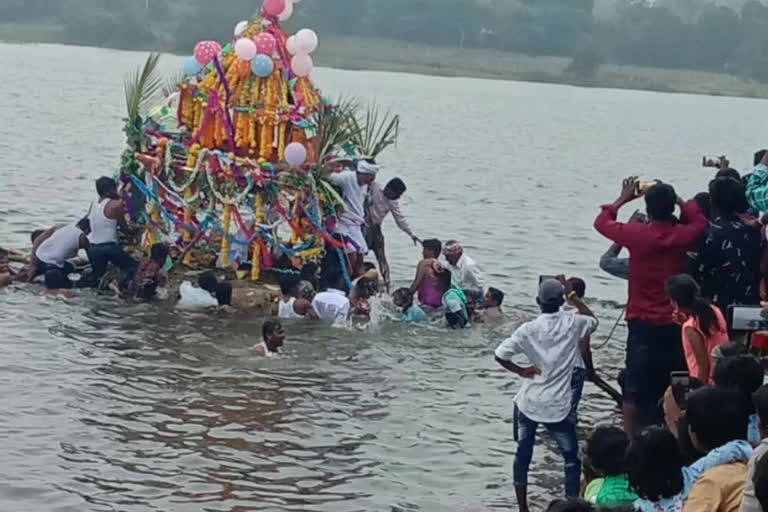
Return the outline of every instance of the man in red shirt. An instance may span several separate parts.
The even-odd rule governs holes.
[[[669,277],[685,271],[687,254],[709,223],[694,201],[682,202],[671,185],[659,183],[651,187],[644,195],[649,223],[621,223],[616,220],[618,211],[625,204],[639,197],[637,177],[624,180],[621,195],[613,204],[604,205],[594,224],[596,231],[630,251],[627,316],[628,331],[623,411],[625,432],[632,438],[640,427],[654,423],[660,418],[658,404],[670,382],[670,372],[686,369],[680,327],[673,321],[673,308],[665,290],[665,283]],[[680,221],[674,215],[675,204],[681,207]]]

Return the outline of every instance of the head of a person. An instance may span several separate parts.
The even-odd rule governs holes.
[[[536,300],[540,308],[543,313],[557,313],[565,302],[565,298],[564,294],[565,290],[563,284],[554,279],[545,279],[540,285],[538,294]]]
[[[458,241],[454,240],[449,240],[444,244],[443,251],[446,260],[452,265],[456,265],[459,260],[463,254],[463,248]]]
[[[406,310],[410,308],[413,304],[413,296],[408,288],[400,288],[395,291],[392,296],[393,302],[397,307],[402,308]]]
[[[101,177],[96,180],[96,191],[100,198],[118,199],[117,188],[117,184],[114,179],[107,177]]]
[[[630,489],[640,497],[652,501],[657,501],[663,498],[670,498],[681,492],[684,484],[682,471],[683,463],[676,439],[672,433],[665,429],[658,427],[652,427],[641,432],[630,444],[626,452],[625,463]]]
[[[768,510],[768,456],[765,455],[756,460],[753,478],[753,482],[755,495],[763,511]]]
[[[545,512],[597,512],[595,507],[591,502],[576,498],[572,498],[567,500],[557,499],[551,502]]]
[[[207,291],[212,294],[215,294],[218,281],[215,275],[212,271],[207,271],[198,276],[198,286],[202,289]]]
[[[90,221],[88,217],[85,217],[81,219],[76,223],[76,226],[82,233],[86,235],[90,234],[91,230],[91,228]]]
[[[744,344],[737,342],[731,342],[715,347],[712,352],[712,355],[715,365],[724,359],[748,353],[748,350]]]
[[[730,388],[705,387],[689,393],[686,413],[691,440],[699,452],[706,453],[731,441],[747,438],[747,429],[749,416],[741,402],[742,396],[736,389]]]
[[[452,285],[452,273],[447,269],[444,268],[436,274],[437,288],[444,292],[450,289]]]
[[[725,326],[718,325],[719,320],[711,306],[700,294],[700,288],[696,281],[688,274],[681,274],[670,277],[667,281],[666,286],[666,293],[675,309],[687,315],[697,317],[699,325],[704,334],[708,335],[715,329],[724,329]]]
[[[0,248],[0,274],[4,274],[9,272],[9,254],[7,250]]]
[[[283,346],[285,339],[285,333],[281,323],[276,320],[267,320],[263,325],[262,330],[263,340],[270,351],[276,351],[278,348]]]
[[[722,215],[732,215],[741,211],[747,202],[746,195],[746,189],[744,185],[741,181],[730,178],[718,178],[710,182],[709,187],[710,198],[713,216]]]
[[[677,198],[676,190],[671,185],[664,183],[657,183],[651,187],[645,195],[646,211],[650,221],[675,222],[674,214]]]
[[[161,267],[165,265],[168,255],[169,250],[167,244],[163,243],[156,243],[151,246],[150,251],[150,259],[154,262],[161,266]]]
[[[57,269],[47,270],[44,276],[44,280],[45,288],[50,290],[71,289],[73,285],[66,274],[61,270]]]
[[[317,282],[318,278],[319,271],[319,267],[317,263],[313,262],[306,262],[302,267],[300,272],[300,276],[302,280],[306,280],[313,284]]]
[[[406,186],[402,179],[398,178],[394,178],[388,182],[383,191],[385,197],[390,200],[399,200],[407,190]]]
[[[493,308],[500,307],[503,303],[505,295],[502,291],[496,288],[492,287],[488,289],[483,298],[483,304],[485,308]]]
[[[424,259],[435,259],[439,257],[441,253],[442,249],[442,245],[439,239],[427,239],[422,242],[422,254]]]
[[[231,283],[224,281],[225,282],[218,283],[215,290],[215,295],[218,302],[219,306],[232,306],[232,297],[233,289]]]
[[[288,297],[298,297],[299,291],[300,278],[297,276],[289,274],[281,277],[279,282],[282,295]]]
[[[578,298],[583,299],[586,293],[586,284],[584,280],[580,278],[576,277],[572,277],[567,280],[571,287],[571,288],[575,293]]]
[[[34,245],[35,240],[45,232],[45,230],[38,229],[31,232],[30,239],[32,244],[33,243]]]
[[[615,476],[622,475],[626,472],[625,463],[625,454],[630,442],[629,438],[623,430],[619,428],[611,426],[600,426],[594,430],[587,442],[586,453],[592,467],[596,470],[603,476]]]
[[[693,199],[696,203],[702,213],[708,219],[712,219],[711,210],[711,200],[709,192],[701,192],[696,194]]]
[[[367,277],[362,277],[357,281],[356,285],[355,285],[358,291],[358,297],[363,299],[367,299],[376,295],[378,287],[378,281]]]
[[[748,414],[752,414],[754,410],[752,406],[752,396],[755,391],[763,385],[764,379],[764,370],[760,360],[750,354],[744,354],[726,358],[719,361],[715,364],[714,381],[716,387],[731,388],[735,389],[740,393],[741,399],[739,402]]]
[[[760,428],[763,435],[760,437],[764,438],[768,437],[768,385],[764,385],[752,394],[752,402],[758,417]]]
[[[758,151],[754,154],[753,163],[754,167],[761,163],[765,155],[768,150],[763,149]]]
[[[366,160],[360,160],[356,166],[356,171],[358,184],[362,186],[369,185],[374,181],[380,168],[373,160],[370,159]]]
[[[739,172],[735,169],[728,167],[730,168],[720,169],[715,175],[715,179],[722,178],[729,178],[734,179],[741,182],[741,176]]]

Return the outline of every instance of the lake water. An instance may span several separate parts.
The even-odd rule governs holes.
[[[476,328],[459,333],[406,327],[386,321],[364,332],[303,325],[288,325],[287,357],[266,361],[251,357],[249,349],[259,338],[260,319],[182,314],[166,308],[135,306],[86,294],[67,301],[44,299],[27,287],[0,291],[0,310],[4,330],[0,375],[0,510],[99,511],[389,510],[394,511],[494,510],[514,505],[510,466],[515,450],[510,422],[517,379],[496,366],[491,351],[520,321],[534,314],[533,299],[539,274],[567,273],[587,279],[590,301],[603,321],[595,345],[604,340],[625,298],[625,284],[601,274],[596,263],[607,245],[590,227],[600,203],[614,200],[622,177],[631,174],[673,182],[685,197],[704,189],[711,173],[700,168],[701,154],[728,154],[736,167],[746,169],[756,148],[767,145],[761,138],[765,101],[399,74],[318,69],[313,76],[326,95],[351,94],[394,108],[403,118],[399,147],[385,154],[382,180],[401,175],[409,185],[403,208],[421,237],[458,238],[486,272],[489,283],[507,291],[508,325],[498,329]],[[123,145],[123,74],[144,62],[144,54],[72,47],[1,44],[0,65],[5,74],[0,83],[0,244],[27,247],[29,230],[82,217],[93,194],[93,179],[115,171]],[[561,459],[548,440],[538,446],[531,474],[533,502],[540,507],[561,492]],[[411,278],[419,253],[389,220],[385,230],[395,279]],[[611,402],[588,383],[581,409],[582,439],[593,424],[616,421]],[[612,343],[594,354],[601,369],[614,377],[622,362],[623,326]],[[164,64],[169,73],[180,66],[180,58],[167,57]]]

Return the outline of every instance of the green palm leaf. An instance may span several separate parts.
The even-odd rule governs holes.
[[[124,87],[126,100],[127,116],[130,121],[135,121],[149,108],[156,99],[161,90],[163,85],[163,81],[157,69],[161,54],[157,53],[150,53],[143,67],[127,75],[124,81]]]
[[[354,118],[358,108],[357,99],[340,97],[336,102],[330,103],[323,102],[319,107],[314,119],[317,130],[317,148],[318,162],[322,165],[326,158],[351,140],[350,120]]]
[[[389,111],[382,111],[375,103],[371,103],[366,109],[362,119],[354,115],[350,120],[350,128],[351,142],[355,145],[362,156],[374,158],[389,146],[396,144],[399,133],[399,115],[393,114]]]
[[[183,72],[179,72],[172,76],[167,77],[165,81],[162,86],[161,91],[164,98],[168,98],[170,96],[174,93],[179,91],[179,86],[184,80],[185,76]]]

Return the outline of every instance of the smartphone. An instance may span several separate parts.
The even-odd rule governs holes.
[[[558,280],[557,277],[558,276],[550,275],[540,275],[539,278],[539,287],[544,281],[549,280]]]
[[[639,196],[645,195],[652,187],[662,182],[658,180],[652,180],[645,182],[637,182],[635,190],[636,195]]]
[[[681,410],[687,410],[687,401],[691,386],[691,381],[689,373],[686,371],[674,371],[676,372],[671,372],[670,383],[674,399]]]
[[[702,159],[702,166],[704,167],[717,168],[721,166],[722,162],[722,157],[711,157],[704,156]]]
[[[729,309],[730,324],[733,331],[753,331],[768,330],[768,311],[758,306],[731,306]]]

